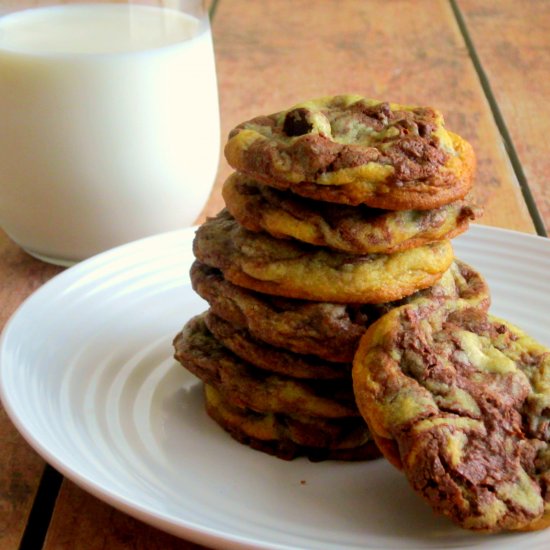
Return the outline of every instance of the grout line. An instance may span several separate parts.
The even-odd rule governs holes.
[[[63,478],[54,468],[46,463],[35,497],[19,547],[19,550],[38,550],[43,546],[53,513],[55,504],[61,485]]]
[[[456,0],[450,0],[451,7],[455,16],[458,26],[466,45],[483,90],[492,112],[494,119],[502,138],[504,146],[521,189],[524,199],[538,235],[548,237],[544,222],[539,212],[532,194],[520,160],[507,127],[503,116],[491,88],[489,80],[484,70],[466,25],[464,18]]]
[[[219,0],[213,0],[211,6],[210,4],[209,13],[209,17],[211,21],[211,23],[213,19],[217,9],[219,2]]]

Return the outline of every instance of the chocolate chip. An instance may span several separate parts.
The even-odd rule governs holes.
[[[373,105],[367,104],[363,102],[357,102],[351,109],[359,112],[365,116],[370,118],[381,122],[385,124],[394,116],[391,109],[389,103],[385,102]]]
[[[309,117],[310,111],[304,108],[297,108],[287,113],[284,120],[283,130],[286,135],[291,137],[303,135],[309,133],[313,128],[313,124],[310,122]]]
[[[427,137],[431,135],[431,134],[434,130],[435,129],[433,124],[425,122],[418,122],[418,132],[421,137]]]
[[[377,105],[372,109],[373,117],[385,122],[392,118],[392,111],[390,106],[388,102],[384,102]]]

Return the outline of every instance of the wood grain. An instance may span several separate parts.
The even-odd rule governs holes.
[[[0,549],[17,549],[23,534],[44,465],[44,463],[32,449],[27,445],[11,423],[2,407],[0,407],[0,523]]]
[[[459,0],[458,4],[462,12],[477,53],[487,76],[493,93],[511,137],[529,186],[545,225],[547,233],[550,233],[550,187],[547,182],[550,171],[550,133],[548,129],[550,113],[550,3],[546,0],[533,0],[521,3],[521,8],[515,0],[489,0],[482,2],[475,0]]]
[[[44,550],[113,550],[117,549],[140,550],[200,550],[204,547],[180,539],[144,524],[104,503],[88,494],[69,481],[64,481],[58,500],[52,522],[44,546]]]
[[[213,23],[222,116],[222,137],[240,121],[286,108],[303,99],[346,92],[399,102],[433,105],[445,113],[448,127],[472,142],[479,158],[476,196],[486,210],[482,223],[530,232],[534,229],[487,102],[450,6],[447,0],[424,0],[420,3],[404,0],[358,2],[350,0],[316,2],[314,9],[308,0],[279,0],[275,2],[248,2],[244,0],[221,0]],[[230,169],[222,159],[216,189],[204,214],[214,215],[223,205],[219,190]]]
[[[0,406],[0,549],[17,549],[22,536],[45,463],[27,444],[19,434],[11,422],[2,406]],[[0,230],[0,330],[4,327],[9,318],[24,299],[62,269],[49,265],[32,258],[25,253]]]

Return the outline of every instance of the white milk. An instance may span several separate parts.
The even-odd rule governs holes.
[[[33,255],[70,262],[140,237],[192,224],[207,200],[216,173],[219,154],[219,114],[213,51],[208,23],[172,10],[140,6],[84,4],[26,10],[0,18],[0,224],[12,239]]]

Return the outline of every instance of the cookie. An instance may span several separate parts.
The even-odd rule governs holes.
[[[354,361],[353,372],[354,390],[358,406],[382,452],[395,465],[402,468],[412,486],[433,508],[464,528],[488,532],[541,528],[550,524],[550,351],[516,327],[464,302],[422,300],[390,311],[370,327],[362,338]]]
[[[441,112],[428,107],[408,106],[368,99],[355,95],[338,95],[304,102],[278,113],[258,117],[239,125],[230,132],[225,148],[226,159],[232,167],[266,184],[316,199],[355,205],[363,203],[373,207],[394,210],[433,209],[464,197],[472,186],[475,167],[475,158],[472,147],[460,137],[446,130]]]
[[[256,368],[238,357],[218,342],[208,330],[201,315],[190,320],[174,340],[175,359],[204,382],[215,387],[232,405],[248,408],[263,413],[280,413],[294,415],[300,414],[328,418],[343,418],[360,416],[355,403],[351,383],[351,378],[342,380],[301,380],[286,376],[275,374]]]
[[[291,299],[263,294],[240,287],[224,279],[221,271],[197,261],[192,264],[190,273],[193,289],[209,303],[213,312],[238,327],[246,328],[253,337],[269,344],[287,349],[299,354],[313,354],[328,361],[341,362],[351,362],[358,341],[368,321],[363,308],[353,305]]]
[[[252,337],[263,342],[301,354],[315,355],[325,360],[345,363],[352,361],[361,336],[369,325],[384,313],[403,303],[369,304],[341,304],[290,299],[258,293],[235,285],[224,279],[220,270],[195,261],[190,274],[194,290],[209,303],[213,312],[238,328],[246,328]],[[460,260],[456,260],[436,285],[404,299],[410,301],[423,297],[434,296],[440,298],[467,300],[470,305],[487,309],[490,303],[489,289],[485,280],[475,269]]]
[[[277,239],[267,234],[251,232],[241,227],[224,208],[215,218],[210,218],[197,230],[193,244],[194,255],[198,260],[222,271],[226,279],[237,285],[261,292],[293,298],[344,303],[380,303],[399,299],[436,283],[452,263],[453,251],[449,241],[441,241],[390,255],[382,254],[357,255],[339,252],[294,241]]]
[[[204,318],[206,326],[218,341],[242,359],[256,367],[272,372],[295,378],[326,380],[351,378],[351,362],[339,363],[325,361],[314,355],[301,355],[262,342],[253,338],[246,329],[236,327],[229,322],[209,311]]]
[[[205,408],[210,417],[214,420],[236,440],[253,448],[276,456],[281,459],[290,460],[303,455],[313,461],[332,460],[370,460],[381,456],[369,433],[367,426],[361,418],[337,419],[336,420],[303,416],[294,416],[270,413],[260,413],[244,408],[237,407],[227,402],[222,394],[212,386],[205,385]]]
[[[224,182],[223,195],[227,209],[236,220],[247,229],[256,232],[265,231],[277,238],[292,238],[315,245],[328,247],[332,249],[354,254],[384,253],[389,254],[424,245],[436,241],[455,237],[468,229],[469,223],[481,215],[481,210],[469,200],[461,200],[430,210],[407,210],[395,211],[375,209],[364,205],[352,206],[335,204],[304,198],[290,192],[280,191],[257,182],[241,173],[234,173]]]

